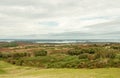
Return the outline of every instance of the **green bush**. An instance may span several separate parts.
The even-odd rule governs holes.
[[[112,59],[110,60],[109,61],[109,66],[114,67],[119,67],[120,69],[120,59]]]
[[[19,53],[15,52],[4,52],[0,53],[0,58],[5,59],[13,58],[14,59],[19,59],[23,57],[30,57],[30,53],[24,52],[17,52]]]
[[[119,50],[120,48],[120,46],[113,46],[110,48],[117,49]]]
[[[94,54],[102,48],[96,48],[92,47],[94,48],[87,48],[81,49],[82,53]]]
[[[116,57],[114,57],[120,60],[120,54],[116,54]]]
[[[116,51],[112,50],[105,49],[97,52],[96,52],[95,56],[97,57],[95,58],[115,58],[116,54]]]
[[[25,52],[21,53],[12,53],[11,56],[13,58],[17,58],[15,59],[19,58],[18,59],[22,57],[26,57],[27,55],[27,53]]]
[[[79,59],[87,59],[88,58],[88,54],[80,54],[79,57]]]
[[[10,58],[11,56],[11,54],[9,53],[1,53],[1,58],[6,59]]]
[[[77,49],[69,50],[67,53],[70,55],[78,55],[86,53],[90,54],[94,54],[100,49],[96,48],[85,48],[83,49]]]
[[[34,56],[46,56],[47,55],[47,51],[43,50],[37,50],[39,51],[35,51],[33,52]]]
[[[78,55],[82,54],[82,51],[80,50],[69,50],[67,53],[70,55]]]

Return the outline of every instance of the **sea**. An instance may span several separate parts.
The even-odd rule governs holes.
[[[15,42],[19,41],[22,42],[26,42],[39,43],[86,43],[99,42],[109,42],[113,43],[111,42],[116,43],[120,43],[120,39],[0,39],[0,42]]]

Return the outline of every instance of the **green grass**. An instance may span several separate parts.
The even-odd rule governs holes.
[[[5,74],[7,72],[1,69],[0,70],[0,74]]]
[[[120,78],[120,68],[110,68],[94,69],[44,69],[29,67],[24,67],[16,66],[6,63],[2,61],[0,61],[0,78]]]

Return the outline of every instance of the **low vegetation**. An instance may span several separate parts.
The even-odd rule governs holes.
[[[1,48],[4,47],[2,48],[7,47],[15,47],[19,45],[15,42],[11,42],[9,43],[2,43],[0,44],[0,48]]]
[[[10,46],[13,47],[11,51],[13,52],[1,52],[0,53],[0,59],[9,63],[20,66],[30,66],[42,68],[102,68],[115,67],[119,68],[120,66],[120,44],[115,44],[115,43],[113,44],[86,44],[88,45],[80,44],[81,45],[77,44],[72,45],[70,44],[68,45],[64,44],[60,45],[62,44],[37,44],[37,45],[35,44],[23,45],[28,48],[26,48],[22,47],[22,51],[24,51],[25,52],[20,52],[12,51],[15,49],[13,48],[19,47],[18,45],[22,46],[19,44],[16,45],[18,46]],[[36,47],[29,47],[31,46],[29,45],[34,46]],[[6,48],[5,45],[4,48]],[[2,46],[1,50],[3,48]],[[1,72],[3,71],[1,70],[0,70]],[[26,46],[30,46],[28,47]]]

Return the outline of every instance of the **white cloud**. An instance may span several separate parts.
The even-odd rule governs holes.
[[[120,0],[114,0],[116,1],[110,0],[65,0],[20,0],[0,0],[0,38],[32,38],[34,34],[34,38],[73,38],[80,38],[82,37],[86,38],[90,38],[92,37],[84,34],[85,33],[91,33],[97,38],[98,36],[94,34],[97,33],[101,34],[101,38],[103,36],[105,36],[109,38],[118,38],[118,34],[117,36],[110,35],[109,33],[109,37],[105,34],[108,33],[110,32],[108,31],[112,31],[113,33],[117,31],[120,31],[119,25],[120,25],[119,21],[120,19],[120,4],[119,6]],[[69,33],[72,32],[71,37],[69,37],[66,35],[63,34],[65,33]],[[60,34],[64,36],[60,37],[59,37],[53,34]],[[82,33],[82,34],[75,36],[76,32]],[[110,25],[113,21],[115,22],[114,24]],[[106,25],[106,23],[111,23]],[[90,27],[93,25],[95,27]],[[105,30],[108,29],[110,30]],[[102,26],[101,24],[102,22]]]

